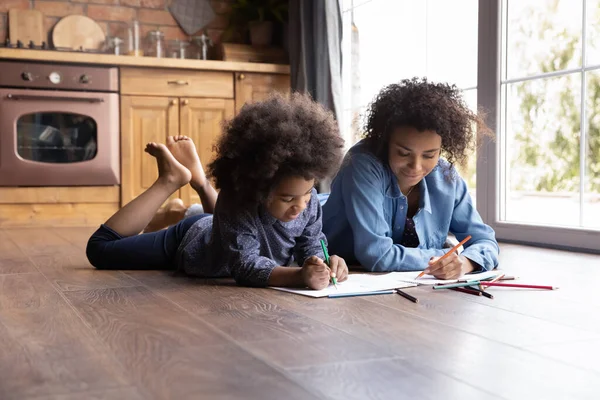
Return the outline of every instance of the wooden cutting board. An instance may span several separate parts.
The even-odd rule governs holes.
[[[56,25],[53,30],[52,36],[54,48],[68,48],[76,50],[82,48],[85,50],[100,50],[106,38],[105,34],[101,27],[93,20],[88,17],[80,15],[71,15],[61,19]]]
[[[24,46],[28,46],[29,42],[33,41],[35,45],[40,46],[45,40],[43,21],[44,17],[40,11],[36,10],[9,9],[9,36],[11,44],[16,44],[19,39],[22,42]]]

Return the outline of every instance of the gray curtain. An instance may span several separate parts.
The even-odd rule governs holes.
[[[342,60],[341,54],[342,22],[339,0],[289,0],[289,54],[291,74],[291,90],[305,93],[310,93],[314,99],[330,109],[339,121],[342,115],[342,86],[341,82]],[[326,181],[319,183],[318,192],[329,192],[332,177]]]

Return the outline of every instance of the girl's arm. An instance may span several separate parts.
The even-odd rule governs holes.
[[[326,286],[329,279],[329,270],[322,260],[314,257],[310,257],[303,261],[303,268],[279,266],[274,260],[260,255],[260,242],[258,238],[255,219],[248,213],[233,217],[221,212],[217,211],[213,219],[213,224],[217,224],[225,260],[230,267],[230,273],[238,284],[246,286],[258,287],[273,286],[296,287],[309,287],[313,289],[321,289]]]
[[[322,231],[322,208],[317,194],[315,189],[313,189],[310,202],[305,211],[309,213],[310,217],[301,235],[296,238],[296,245],[294,249],[294,253],[295,259],[299,264],[303,264],[312,257],[316,257],[322,264],[326,260],[321,242],[322,240],[327,246],[327,241],[326,237]],[[335,255],[331,255],[329,261],[330,274],[334,272],[336,279],[340,282],[346,281],[348,274],[348,269],[344,259]],[[310,282],[309,286],[314,283],[305,275],[305,281]]]

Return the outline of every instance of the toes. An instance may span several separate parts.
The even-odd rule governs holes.
[[[168,136],[166,142],[168,145],[173,144],[177,141],[176,136]]]
[[[144,151],[148,153],[150,153],[156,149],[156,143],[152,142],[148,142],[150,143],[147,143]]]

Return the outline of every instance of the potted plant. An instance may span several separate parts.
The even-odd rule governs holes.
[[[253,46],[267,46],[272,44],[274,24],[277,23],[285,24],[287,22],[288,0],[234,0],[231,6],[229,17],[230,24],[228,29],[228,33],[236,29],[248,29],[250,34],[250,41]]]

